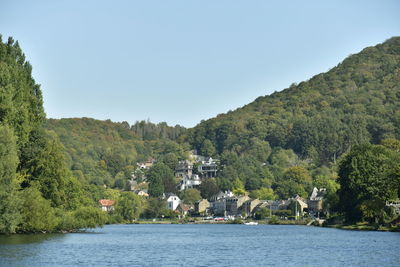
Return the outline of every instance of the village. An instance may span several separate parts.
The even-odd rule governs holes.
[[[231,191],[221,191],[207,199],[203,198],[198,200],[192,204],[185,204],[183,200],[178,196],[180,192],[190,189],[197,189],[206,180],[217,176],[219,165],[219,161],[210,157],[205,157],[198,155],[192,154],[190,160],[179,161],[175,168],[175,176],[177,180],[177,193],[164,193],[161,198],[165,203],[165,208],[177,216],[177,218],[196,218],[205,221],[213,221],[218,222],[232,221],[236,219],[258,219],[271,218],[273,215],[281,220],[298,220],[306,218],[310,220],[319,219],[321,215],[326,215],[323,211],[323,201],[327,190],[323,188],[314,188],[309,197],[306,199],[296,195],[291,198],[287,199],[263,200],[251,198],[246,194],[242,195],[236,195]],[[149,198],[148,190],[142,185],[146,185],[146,177],[144,173],[155,164],[155,159],[150,159],[148,161],[137,163],[138,168],[132,176],[130,183],[131,187],[131,191],[144,198]],[[103,211],[110,212],[113,210],[114,200],[102,199],[99,203]]]

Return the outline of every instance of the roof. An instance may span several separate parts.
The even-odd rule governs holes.
[[[190,210],[191,206],[189,205],[180,203],[177,208],[178,209],[179,209],[185,212]]]
[[[105,206],[112,206],[115,202],[114,200],[102,199],[100,200],[99,201],[100,205]]]

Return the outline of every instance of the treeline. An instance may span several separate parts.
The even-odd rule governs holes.
[[[17,42],[10,38],[4,44],[0,37],[0,233],[58,231],[73,230],[101,225],[105,222],[106,216],[99,210],[91,192],[77,179],[73,176],[65,162],[62,146],[59,141],[57,136],[43,128],[45,117],[43,106],[42,94],[39,86],[31,76],[32,67],[26,60]]]

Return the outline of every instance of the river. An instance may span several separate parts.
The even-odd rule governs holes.
[[[59,234],[41,234],[0,236],[0,266],[248,266],[389,266],[400,266],[400,233],[356,231],[351,231],[327,228],[300,226],[270,225],[259,225],[255,226],[219,224],[215,225],[165,225],[153,224],[151,225],[110,225],[83,233]]]

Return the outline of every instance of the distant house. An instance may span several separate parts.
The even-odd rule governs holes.
[[[195,212],[201,214],[206,214],[208,210],[210,207],[210,203],[207,199],[203,199],[196,202],[195,201],[194,210]]]
[[[141,169],[147,169],[151,167],[152,167],[155,162],[155,159],[150,158],[150,159],[144,162],[137,163],[137,166]]]
[[[135,190],[134,192],[138,195],[143,197],[147,197],[149,196],[148,191],[147,189],[142,189],[144,190]]]
[[[190,177],[192,176],[193,166],[191,162],[187,160],[183,160],[185,161],[179,161],[175,168],[175,176],[183,178],[186,177]]]
[[[234,197],[229,197],[225,199],[226,203],[226,207],[225,205],[227,215],[239,215],[239,211],[242,207],[243,204],[250,199],[248,196],[232,196]]]
[[[308,201],[308,211],[314,213],[322,211],[323,205],[323,199],[326,193],[326,189],[324,188],[316,189],[318,188],[314,187],[313,191]]]
[[[186,175],[183,178],[179,183],[178,188],[181,191],[191,188],[197,188],[201,183],[201,181],[198,175],[195,174],[190,176]]]
[[[114,200],[103,199],[99,200],[99,202],[100,205],[102,210],[106,212],[109,212],[113,210],[114,208],[114,206],[113,206],[115,202]]]
[[[198,171],[201,177],[206,178],[211,178],[216,176],[217,174],[218,167],[217,162],[210,157],[208,160],[204,161],[201,162],[198,167]]]
[[[180,203],[175,210],[177,212],[178,212],[183,215],[187,215],[192,208],[193,210],[193,207],[189,205],[181,203]]]
[[[302,197],[296,196],[295,198],[289,199],[291,202],[295,202],[296,203],[295,210],[297,210],[297,214],[294,215],[297,216],[303,215],[305,210],[308,209],[308,205]]]
[[[179,197],[174,194],[170,194],[167,198],[167,209],[173,210],[173,212],[177,208],[181,201]]]

